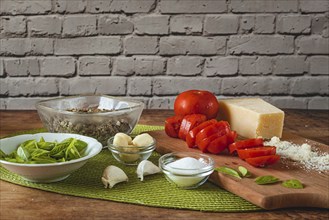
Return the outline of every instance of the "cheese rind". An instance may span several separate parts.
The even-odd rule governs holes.
[[[228,121],[231,126],[231,129],[236,131],[239,135],[248,138],[253,138],[262,137],[268,139],[274,137],[274,136],[281,137],[282,135],[284,120],[284,112],[276,107],[259,98],[240,98],[236,99],[227,99],[219,100],[219,108],[218,119]]]

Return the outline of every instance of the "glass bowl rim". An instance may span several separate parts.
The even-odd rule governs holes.
[[[214,161],[211,157],[207,155],[194,152],[171,152],[173,153],[169,153],[162,155],[159,159],[159,165],[162,170],[169,173],[173,175],[182,176],[194,176],[209,172],[210,171],[214,170]],[[200,158],[206,158],[209,162],[210,163],[206,163],[204,167],[196,169],[186,168],[180,168],[170,167],[166,164],[164,163],[166,159],[180,153],[182,154],[198,156]],[[198,171],[197,173],[191,174],[179,174],[174,171]]]
[[[115,115],[119,113],[130,112],[141,107],[143,108],[144,107],[144,103],[139,101],[129,99],[124,97],[120,98],[112,96],[104,95],[100,95],[94,94],[96,95],[80,95],[72,96],[60,97],[44,100],[37,101],[35,105],[37,110],[40,109],[46,109],[53,112],[58,113],[70,115],[88,116],[93,115],[100,116]],[[105,112],[89,113],[88,114],[80,112],[74,112],[66,110],[59,109],[55,109],[51,107],[45,106],[44,104],[49,102],[56,101],[67,100],[77,98],[81,98],[86,97],[103,97],[120,101],[123,101],[128,103],[132,103],[136,104],[130,107],[123,108],[113,111]]]

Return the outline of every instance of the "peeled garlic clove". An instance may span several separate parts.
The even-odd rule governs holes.
[[[136,174],[137,172],[137,177],[140,178],[141,182],[142,180],[143,182],[144,176],[150,175],[161,172],[160,168],[159,167],[155,165],[151,162],[147,160],[144,160],[140,162],[137,168]]]
[[[142,133],[144,134],[137,135],[132,141],[133,145],[138,146],[147,146],[151,145],[154,141],[151,135],[150,135],[146,133]]]
[[[103,175],[101,179],[103,184],[104,184],[105,188],[111,188],[118,183],[126,181],[128,181],[128,177],[124,172],[123,170],[115,166],[111,166],[113,165],[106,167],[104,171],[103,170]]]
[[[113,141],[113,145],[118,146],[127,146],[132,142],[132,138],[126,134],[122,133],[117,133],[114,137]]]

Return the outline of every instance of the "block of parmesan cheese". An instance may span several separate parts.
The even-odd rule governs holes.
[[[253,138],[260,137],[268,139],[274,136],[281,137],[282,135],[284,120],[284,112],[276,107],[259,98],[238,98],[236,99],[227,99],[219,100],[219,108],[218,119],[228,121],[231,126],[231,129],[236,131],[240,136],[247,138]]]

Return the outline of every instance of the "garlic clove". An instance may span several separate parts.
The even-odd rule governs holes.
[[[147,133],[142,133],[144,134],[137,135],[132,141],[133,145],[138,146],[147,146],[151,145],[154,141],[152,137],[152,136]]]
[[[144,178],[144,176],[155,174],[161,172],[160,168],[151,162],[147,160],[144,160],[139,163],[136,171],[138,179],[139,177],[142,182]]]
[[[126,134],[124,133],[117,133],[114,137],[113,141],[113,145],[118,146],[127,146],[131,144],[132,140],[132,138]]]
[[[128,177],[123,170],[115,166],[111,166],[113,165],[106,167],[103,172],[103,176],[102,176],[101,180],[105,187],[106,188],[111,188],[118,183],[126,181],[128,182]]]

